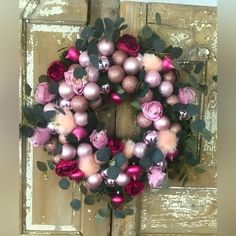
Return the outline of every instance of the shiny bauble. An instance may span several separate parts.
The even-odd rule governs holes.
[[[60,143],[65,144],[67,144],[69,142],[65,139],[67,138],[63,135],[61,133],[58,137]]]
[[[59,86],[58,91],[59,95],[66,100],[70,100],[75,94],[73,89],[72,86],[68,85],[66,82],[62,82]]]
[[[105,179],[104,181],[107,186],[111,188],[114,188],[116,185],[116,181],[112,179]]]
[[[98,44],[97,46],[98,50],[99,51],[101,55],[106,56],[111,56],[115,49],[114,43],[111,41],[104,39],[102,39]]]
[[[176,149],[174,150],[173,150],[167,153],[166,158],[167,158],[172,161],[174,160],[172,159],[174,159],[179,155],[179,151]]]
[[[101,86],[101,94],[109,95],[111,92],[111,86],[109,84],[105,84]]]
[[[89,102],[89,106],[93,109],[95,109],[99,108],[102,104],[103,100],[101,96],[99,96],[99,98],[95,100]]]
[[[100,88],[96,83],[90,82],[86,84],[84,88],[84,92],[83,93],[85,98],[87,98],[89,100],[95,100],[99,98],[100,94]]]
[[[73,181],[79,182],[83,180],[85,176],[83,172],[82,171],[78,169],[77,171],[69,176],[70,180],[75,180]]]
[[[168,97],[172,94],[174,89],[173,84],[169,81],[162,81],[160,84],[158,90],[159,88],[159,91],[163,97]]]
[[[135,76],[129,75],[131,76],[127,76],[123,79],[122,84],[122,86],[123,90],[129,94],[131,94],[135,92],[138,84],[138,80]]]
[[[103,182],[103,178],[100,173],[95,173],[95,174],[88,176],[87,180],[86,178],[86,183],[90,190],[91,189],[95,189],[99,187],[102,183]]]
[[[145,82],[148,83],[151,88],[154,88],[158,86],[161,82],[161,77],[158,71],[152,70],[150,71],[148,71],[145,76],[144,79]]]
[[[116,105],[120,105],[122,103],[122,99],[120,95],[114,92],[110,95],[110,97],[112,102],[116,104]]]
[[[169,96],[166,100],[166,103],[171,106],[172,106],[177,103],[179,103],[179,99],[178,96],[174,95]]]
[[[87,143],[83,143],[79,144],[79,145],[77,149],[77,154],[79,158],[81,158],[85,156],[92,155],[93,151],[93,149],[91,145]]]
[[[112,59],[115,65],[121,65],[119,66],[123,65],[124,62],[127,58],[128,57],[126,53],[121,50],[119,50],[115,51],[112,55]]]
[[[86,112],[76,112],[74,115],[75,123],[79,126],[86,126],[88,123],[88,113]]]
[[[79,57],[79,62],[81,66],[85,68],[86,67],[90,65],[91,65],[90,59],[87,53],[87,51],[85,51],[81,53]]]
[[[158,136],[158,132],[154,130],[151,130],[147,131],[144,135],[144,140],[145,144],[149,145],[155,143],[156,143]]]
[[[134,155],[139,158],[143,158],[147,149],[147,145],[146,144],[142,142],[139,142],[135,144],[134,151]]]
[[[140,69],[140,62],[134,57],[130,57],[128,58],[127,58],[124,62],[123,66],[125,71],[128,75],[133,75],[137,74]]]
[[[66,160],[70,160],[74,158],[75,158],[76,155],[76,151],[75,147],[71,146],[73,145],[68,144],[64,144],[63,146],[62,144],[62,148],[61,159]]]
[[[77,96],[73,97],[71,101],[71,105],[72,109],[76,112],[84,112],[88,109],[89,103],[88,105],[88,100],[83,96]]]
[[[55,155],[57,156],[53,157],[53,160],[54,164],[58,164],[61,160],[61,156],[59,155]]]
[[[123,196],[119,194],[115,194],[117,195],[112,196],[111,201],[112,205],[116,207],[118,207],[122,204],[123,204],[125,200]]]
[[[85,69],[88,75],[87,81],[88,80],[90,82],[97,82],[99,78],[99,72],[94,66],[90,65],[91,66],[86,67],[86,69]]]
[[[175,83],[176,79],[176,76],[173,71],[170,71],[166,73],[163,75],[165,81],[168,81],[172,83]]]
[[[122,67],[118,65],[114,65],[113,67],[112,65],[108,71],[108,79],[113,83],[117,83],[121,82],[124,78],[125,74],[123,69]]]
[[[132,179],[136,180],[140,178],[142,174],[142,170],[141,166],[137,165],[133,165],[129,166],[126,170],[126,174],[132,178]]]
[[[98,70],[103,72],[108,71],[108,70],[110,67],[110,63],[109,59],[105,56],[100,56],[99,59],[99,65]]]
[[[51,154],[56,150],[57,143],[57,139],[55,138],[51,138],[53,139],[49,140],[49,142],[47,142],[44,146],[47,152]]]
[[[154,124],[155,129],[159,130],[160,131],[168,129],[170,126],[170,122],[169,118],[163,115],[159,120],[155,121],[154,121],[153,125]]]
[[[61,99],[63,100],[60,100],[59,104],[60,108],[64,110],[68,110],[72,109],[71,105],[71,101],[69,100]]]
[[[129,184],[130,180],[131,180],[130,176],[125,173],[123,173],[121,172],[115,181],[116,181],[116,183],[120,186],[127,186],[125,185]]]

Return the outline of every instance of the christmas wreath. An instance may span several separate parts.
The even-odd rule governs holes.
[[[199,159],[196,155],[196,142],[200,133],[208,140],[211,136],[199,114],[200,109],[196,101],[197,93],[207,93],[207,87],[198,82],[197,75],[201,71],[203,64],[198,62],[193,71],[186,70],[189,74],[189,80],[182,83],[178,69],[179,67],[177,59],[183,53],[181,48],[169,46],[146,24],[137,38],[129,34],[121,35],[121,31],[127,28],[123,18],[119,18],[114,21],[108,18],[97,19],[94,26],[85,26],[82,31],[74,46],[63,49],[59,60],[54,61],[49,65],[46,75],[39,76],[39,82],[34,91],[33,99],[30,97],[32,90],[29,84],[25,83],[24,92],[25,98],[22,110],[23,117],[20,127],[20,133],[35,147],[43,146],[44,150],[52,155],[52,160],[37,162],[38,168],[44,172],[50,169],[60,176],[59,186],[64,189],[68,189],[71,181],[76,181],[80,186],[81,192],[85,195],[84,203],[89,205],[94,203],[104,196],[109,196],[109,201],[106,208],[100,209],[98,213],[101,217],[109,216],[112,210],[115,216],[122,218],[133,213],[132,209],[124,207],[127,202],[144,191],[145,184],[150,188],[159,188],[166,186],[168,178],[178,178],[184,184],[189,180],[189,173],[205,171],[199,165]],[[140,129],[139,134],[127,140],[108,136],[104,122],[98,118],[97,112],[105,103],[110,102],[117,108],[127,97],[132,99],[131,105],[135,108],[136,124]],[[70,204],[73,209],[79,210],[81,203],[79,199],[73,199]]]

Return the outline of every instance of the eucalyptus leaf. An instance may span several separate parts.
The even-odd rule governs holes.
[[[124,23],[125,20],[124,17],[119,17],[115,20],[114,25],[114,27],[118,27],[119,28],[122,23]]]
[[[49,111],[44,112],[44,116],[47,121],[49,122],[53,120],[56,114],[56,111],[51,110]]]
[[[50,170],[54,170],[55,169],[54,164],[55,163],[51,160],[47,160],[47,164]]]
[[[53,94],[57,94],[58,92],[59,84],[53,80],[50,80],[48,85],[48,89],[49,93]]]
[[[32,90],[31,86],[27,83],[25,83],[25,94],[26,96],[30,96],[32,91]]]
[[[202,70],[205,64],[204,62],[200,62],[195,66],[194,71],[195,74],[199,74]]]
[[[121,218],[121,219],[125,218],[125,213],[123,211],[119,211],[118,210],[114,211],[114,216],[117,218]]]
[[[157,24],[160,25],[161,23],[161,17],[159,13],[157,12],[155,15],[155,19]]]
[[[90,60],[90,61],[95,68],[98,69],[99,67],[99,57],[96,55],[91,55],[89,56]]]
[[[145,156],[139,160],[139,165],[141,166],[146,170],[148,170],[153,164],[153,163],[152,159],[148,156]]]
[[[87,73],[85,69],[80,67],[76,67],[74,70],[73,74],[76,79],[81,79],[85,76],[87,76]]]
[[[67,190],[69,188],[70,184],[71,183],[67,180],[69,179],[63,178],[58,182],[60,183],[58,183],[60,188],[64,190]]]
[[[196,166],[194,169],[195,172],[198,173],[203,173],[207,171],[203,168],[199,166]]]
[[[98,210],[98,214],[103,217],[109,217],[111,215],[111,211],[107,208],[102,208]]]
[[[200,107],[198,105],[192,104],[188,104],[186,108],[187,113],[189,116],[193,116],[199,114],[200,112]]]
[[[76,50],[80,51],[81,50],[83,49],[83,40],[81,39],[77,39],[75,43],[75,46]]]
[[[177,47],[171,47],[169,50],[169,52],[173,58],[179,58],[182,54],[183,50],[181,48]]]
[[[133,215],[134,214],[134,210],[130,208],[127,208],[123,210],[124,214],[127,215]]]
[[[20,128],[20,131],[21,135],[25,137],[26,138],[32,137],[34,134],[34,129],[31,127],[26,125],[22,125]]]
[[[108,166],[107,173],[107,174],[109,178],[114,180],[117,179],[118,175],[119,177],[120,171],[121,171],[119,167],[115,166],[110,166],[109,168]]]
[[[89,56],[92,55],[97,55],[97,57],[99,53],[96,43],[93,42],[88,45],[87,52]]]
[[[144,25],[142,29],[142,33],[146,39],[150,38],[152,36],[153,32],[151,28],[151,27],[146,24],[147,25]]]
[[[110,159],[111,155],[111,151],[108,147],[104,147],[102,148],[97,151],[96,152],[96,156],[97,160],[102,162],[106,162]]]
[[[206,124],[205,121],[201,120],[195,120],[192,124],[191,126],[193,130],[198,132],[203,130],[204,129]]]
[[[131,106],[138,110],[140,110],[140,105],[138,101],[136,100],[135,100],[131,102]]]
[[[89,205],[93,205],[95,202],[94,197],[91,195],[89,195],[85,197],[84,200],[84,204]]]
[[[81,194],[82,192],[85,196],[87,193],[87,188],[82,184],[81,183],[80,188]]]
[[[40,171],[45,172],[48,170],[47,166],[45,162],[37,161],[36,163],[37,167]]]
[[[102,34],[104,31],[104,26],[103,22],[101,18],[98,18],[95,22],[95,26],[98,31]]]
[[[209,130],[205,128],[205,129],[202,130],[201,133],[203,136],[207,141],[211,141],[212,135],[212,134]]]
[[[122,152],[117,152],[119,153],[115,154],[114,158],[117,166],[122,167],[125,163],[126,159]]]
[[[70,205],[74,211],[75,210],[78,211],[81,207],[81,201],[77,199],[73,199],[70,203]]]
[[[98,132],[102,131],[105,127],[105,122],[101,121],[99,121],[96,126],[96,131]]]
[[[154,50],[158,53],[162,53],[165,48],[165,41],[164,41],[160,39],[154,39],[153,42],[152,47],[153,45]]]
[[[83,30],[81,32],[80,37],[85,40],[87,40],[92,36],[93,32],[92,28],[91,28],[88,26],[84,26]]]
[[[120,28],[120,31],[124,30],[129,26],[126,24],[122,24]]]
[[[40,75],[38,79],[39,83],[48,82],[48,77],[45,75]]]
[[[164,160],[164,156],[160,149],[158,148],[156,148],[152,153],[151,155],[153,162],[157,164],[158,163],[162,162]]]

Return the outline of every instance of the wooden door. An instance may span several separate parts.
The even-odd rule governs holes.
[[[137,35],[142,27],[147,24],[165,40],[175,46],[179,46],[185,49],[181,59],[189,61],[188,63],[195,64],[201,61],[205,62],[205,68],[202,75],[202,80],[205,81],[209,88],[208,94],[202,102],[202,110],[204,119],[207,121],[207,126],[213,134],[212,142],[208,143],[202,142],[200,151],[201,159],[201,163],[208,171],[200,175],[196,175],[194,180],[187,183],[183,188],[178,182],[174,181],[170,184],[170,188],[163,190],[146,190],[144,194],[131,204],[135,209],[135,216],[129,216],[124,221],[113,218],[112,223],[112,235],[117,236],[123,235],[128,236],[141,235],[139,236],[170,235],[215,235],[217,225],[216,221],[217,205],[216,164],[216,86],[211,77],[216,74],[216,8],[169,4],[149,3],[143,3],[139,1],[122,1],[120,4],[120,15],[124,17],[129,26],[126,31],[131,33]],[[124,105],[117,110],[117,124],[116,129],[117,135],[124,136],[128,135],[135,130],[132,113],[129,105]],[[155,16],[157,12],[161,15],[162,22],[161,26],[156,24]]]

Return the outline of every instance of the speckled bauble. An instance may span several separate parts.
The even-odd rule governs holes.
[[[134,151],[134,155],[139,158],[143,158],[147,149],[147,145],[146,144],[142,142],[139,142],[135,144]]]
[[[172,95],[166,99],[166,103],[169,105],[173,106],[174,104],[179,103],[179,99],[178,96],[174,95]]]
[[[91,63],[89,57],[87,53],[87,51],[85,51],[81,53],[79,57],[79,62],[81,66],[85,68],[86,67],[90,65],[91,65]]]
[[[151,143],[156,143],[158,136],[158,132],[155,130],[151,130],[147,131],[144,135],[144,142],[148,145],[153,144]]]
[[[124,71],[122,67],[118,65],[114,65],[113,67],[112,65],[108,71],[108,77],[110,81],[114,83],[118,83],[122,81],[123,80],[125,75]]]
[[[176,79],[176,76],[173,71],[170,71],[166,73],[163,75],[164,80],[167,81],[172,82],[170,83],[175,83]]]
[[[69,85],[65,82],[63,82],[59,85],[58,92],[62,98],[67,99],[65,100],[70,100],[75,94],[73,90],[72,86]]]
[[[91,145],[87,143],[82,143],[78,146],[77,150],[77,154],[79,158],[81,158],[85,156],[92,155],[93,151],[93,149]]]
[[[60,100],[59,104],[60,108],[62,108],[64,110],[69,110],[73,107],[71,107],[71,102],[72,101],[63,99],[61,100]]]
[[[150,126],[152,123],[152,121],[148,120],[141,111],[137,116],[136,118],[136,122],[138,126],[142,128],[146,128]]]
[[[145,95],[143,97],[139,98],[138,99],[141,104],[152,101],[153,99],[153,94],[152,90],[149,89]]]
[[[84,92],[83,93],[85,98],[87,98],[89,100],[95,100],[99,98],[100,94],[100,88],[96,83],[90,82],[91,83],[87,83],[84,88]]]
[[[112,59],[114,63],[114,64],[119,65],[121,66],[127,58],[128,57],[126,53],[121,50],[119,50],[115,51],[112,55]]]
[[[133,75],[137,74],[137,73],[140,69],[140,62],[134,57],[131,57],[127,58],[124,62],[123,66],[125,71],[128,75]]]
[[[76,112],[74,115],[75,123],[79,126],[86,126],[88,123],[88,113],[84,112]]]
[[[112,55],[113,51],[114,53],[115,48],[114,43],[111,41],[104,39],[102,39],[98,44],[97,46],[98,50],[99,51],[101,55],[105,56],[109,56]]]
[[[163,97],[168,97],[173,93],[174,87],[173,89],[173,84],[169,81],[162,81],[159,86],[159,91]]]
[[[116,207],[118,207],[122,204],[123,204],[125,200],[123,196],[119,194],[115,194],[117,195],[112,196],[111,201],[112,205]]]
[[[171,131],[177,134],[182,130],[182,128],[180,124],[176,122],[176,123],[171,124],[170,129]]]
[[[110,67],[110,63],[109,59],[105,56],[100,56],[99,59],[99,65],[98,70],[100,71],[104,71],[102,72],[108,71],[108,70]]]
[[[125,186],[129,183],[131,179],[130,176],[129,176],[125,173],[120,173],[116,180],[115,180],[118,185],[121,186]]]
[[[99,96],[99,98],[95,100],[89,102],[89,106],[93,109],[96,109],[102,105],[103,100],[101,96]]]
[[[89,105],[87,99],[83,96],[76,96],[74,97],[73,97],[71,101],[71,105],[72,109],[76,112],[83,112],[87,110]]]
[[[154,121],[153,125],[154,124],[155,129],[159,130],[160,131],[168,129],[170,126],[170,122],[169,118],[163,115],[159,120],[155,121]]]
[[[64,144],[63,146],[62,144],[62,148],[61,159],[68,160],[73,159],[76,155],[76,150],[72,145],[68,144]]]
[[[123,80],[122,83],[122,87],[124,90],[126,92],[130,94],[134,93],[137,87],[138,83],[138,81],[136,77],[131,75],[130,76],[126,76]]]
[[[144,81],[149,84],[150,87],[153,88],[157,87],[160,83],[161,81],[161,77],[159,73],[160,72],[158,72],[154,70],[151,70],[147,72],[144,78]]]
[[[89,82],[97,82],[99,78],[99,72],[94,66],[90,65],[91,66],[86,67],[86,69],[85,69],[88,75],[88,78],[87,78]]]
[[[86,179],[86,183],[89,189],[95,189],[99,187],[103,181],[103,178],[100,173],[96,173],[92,175],[91,175]]]

